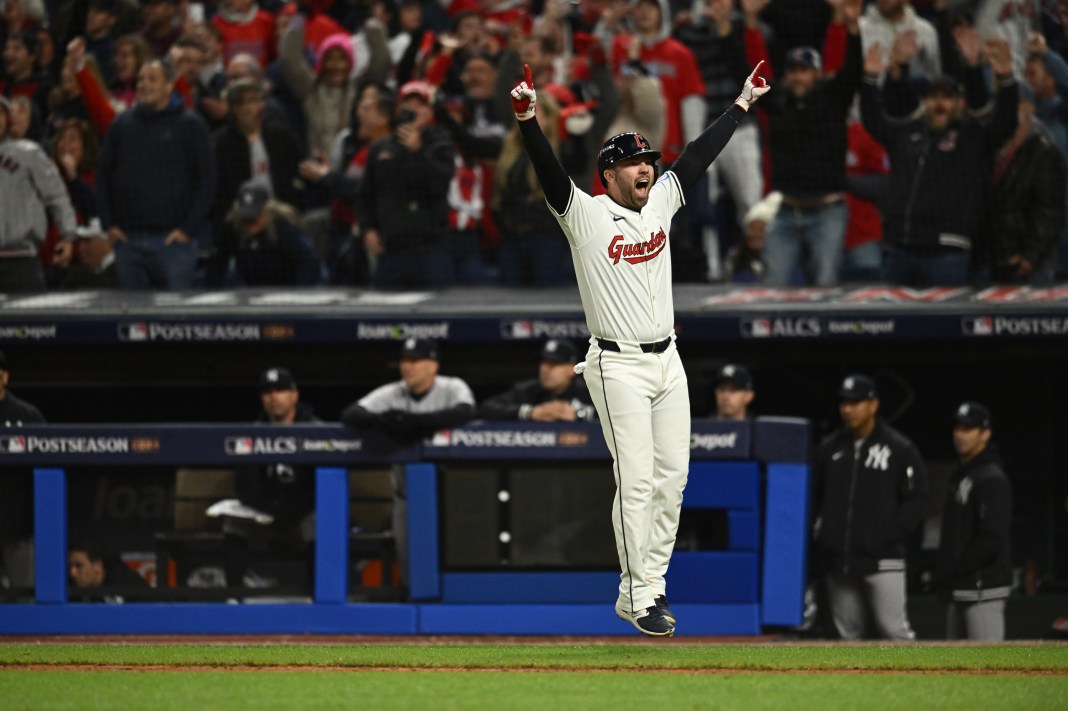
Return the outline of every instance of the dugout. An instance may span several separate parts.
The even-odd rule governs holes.
[[[442,497],[451,476],[460,478],[489,464],[498,470],[514,462],[533,463],[577,477],[611,478],[608,454],[596,424],[474,424],[441,433],[420,445],[399,448],[390,442],[358,437],[345,428],[298,425],[282,428],[267,426],[130,426],[34,427],[11,430],[0,449],[0,466],[33,466],[36,581],[33,604],[0,604],[0,634],[192,633],[505,634],[625,634],[605,600],[615,595],[619,571],[594,569],[584,560],[568,565],[470,566],[448,561],[448,536],[479,537]],[[188,602],[136,602],[113,606],[69,601],[66,562],[70,502],[67,467],[91,464],[115,468],[151,465],[222,465],[236,462],[316,464],[316,531],[314,592],[310,604],[278,603],[236,605]],[[749,423],[695,422],[687,509],[722,511],[729,525],[723,549],[679,552],[669,577],[679,614],[689,616],[685,634],[758,634],[764,625],[799,624],[805,580],[809,430],[805,421],[765,418]],[[354,603],[349,600],[349,464],[403,466],[407,480],[408,536],[407,577],[410,603]],[[534,472],[538,485],[524,492],[522,485],[497,490],[519,506],[535,509],[531,491],[545,503],[554,483]],[[482,535],[511,548],[506,519],[496,518]],[[551,520],[543,531],[567,533],[571,520]],[[477,501],[467,501],[467,512],[485,510]],[[555,481],[565,492],[557,501],[568,499],[566,481]],[[610,490],[600,506],[607,513],[611,502]]]
[[[284,363],[297,374],[303,396],[327,420],[334,419],[346,404],[393,377],[400,338],[412,333],[443,340],[442,373],[464,377],[481,399],[533,374],[541,341],[552,336],[582,341],[587,336],[575,290],[530,291],[482,289],[411,293],[380,293],[339,288],[311,291],[265,290],[179,294],[57,293],[31,297],[0,297],[0,341],[14,370],[13,391],[38,405],[52,422],[83,423],[175,421],[202,422],[207,411],[215,421],[246,422],[256,416],[255,377],[265,367]],[[934,471],[952,462],[949,428],[952,410],[963,399],[977,399],[992,406],[996,433],[1015,487],[1014,564],[1021,572],[1021,589],[1031,580],[1039,592],[1063,590],[1068,574],[1068,484],[1057,448],[1068,421],[1063,413],[1063,393],[1068,392],[1068,289],[999,288],[979,291],[940,288],[916,290],[880,286],[845,289],[765,289],[681,285],[675,289],[678,342],[689,374],[695,417],[709,414],[711,373],[725,359],[747,363],[756,375],[756,411],[811,419],[814,440],[837,425],[834,388],[845,373],[860,371],[875,374],[882,393],[883,413],[915,440]],[[922,576],[910,578],[911,594],[926,590]]]

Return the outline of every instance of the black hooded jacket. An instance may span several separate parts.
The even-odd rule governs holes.
[[[994,445],[988,445],[979,455],[955,470],[948,484],[941,529],[941,540],[938,558],[938,586],[944,595],[956,601],[971,602],[1008,597],[1012,581],[1010,538],[1012,506],[1012,486],[1002,467],[998,451]]]

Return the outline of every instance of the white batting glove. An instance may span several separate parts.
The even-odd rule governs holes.
[[[763,77],[757,75],[763,64],[763,59],[748,77],[745,82],[740,96],[736,99],[735,104],[744,110],[748,112],[749,108],[762,96],[768,92],[771,88]]]
[[[511,92],[511,99],[514,111],[518,120],[523,122],[535,117],[536,97],[531,70],[528,64],[524,64],[524,81],[515,86]]]

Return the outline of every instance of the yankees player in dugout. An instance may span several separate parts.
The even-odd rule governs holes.
[[[511,98],[526,150],[543,189],[549,207],[569,241],[584,312],[591,339],[585,361],[576,365],[576,372],[583,374],[598,414],[613,461],[617,489],[611,513],[622,576],[615,608],[618,616],[649,636],[673,636],[676,622],[667,602],[665,577],[675,540],[688,468],[690,441],[690,408],[686,376],[675,345],[669,233],[673,214],[684,204],[683,194],[699,179],[726,144],[753,104],[770,89],[756,66],[735,103],[684,149],[670,170],[660,176],[658,162],[661,156],[640,133],[623,133],[606,140],[597,157],[597,171],[607,194],[593,197],[578,189],[553,153],[537,119],[535,90],[529,65],[524,67],[525,79],[512,89]]]

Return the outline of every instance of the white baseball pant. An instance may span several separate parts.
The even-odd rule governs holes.
[[[906,609],[906,580],[904,570],[879,572],[866,575],[831,573],[826,578],[831,613],[836,627],[843,640],[859,640],[865,637],[869,616],[873,619],[878,637],[893,640],[910,641],[916,638],[909,625]]]
[[[949,603],[947,613],[947,628],[946,639],[951,640],[966,639],[974,641],[1003,641],[1005,637],[1005,598],[972,603],[953,601]]]
[[[653,606],[655,597],[666,593],[665,578],[677,532],[684,488],[687,480],[690,445],[690,408],[686,375],[674,343],[661,353],[645,353],[633,344],[619,344],[622,352],[603,351],[593,339],[585,364],[584,377],[600,419],[606,442],[613,458],[617,491],[613,501],[612,518],[621,572],[618,605],[633,612]]]

